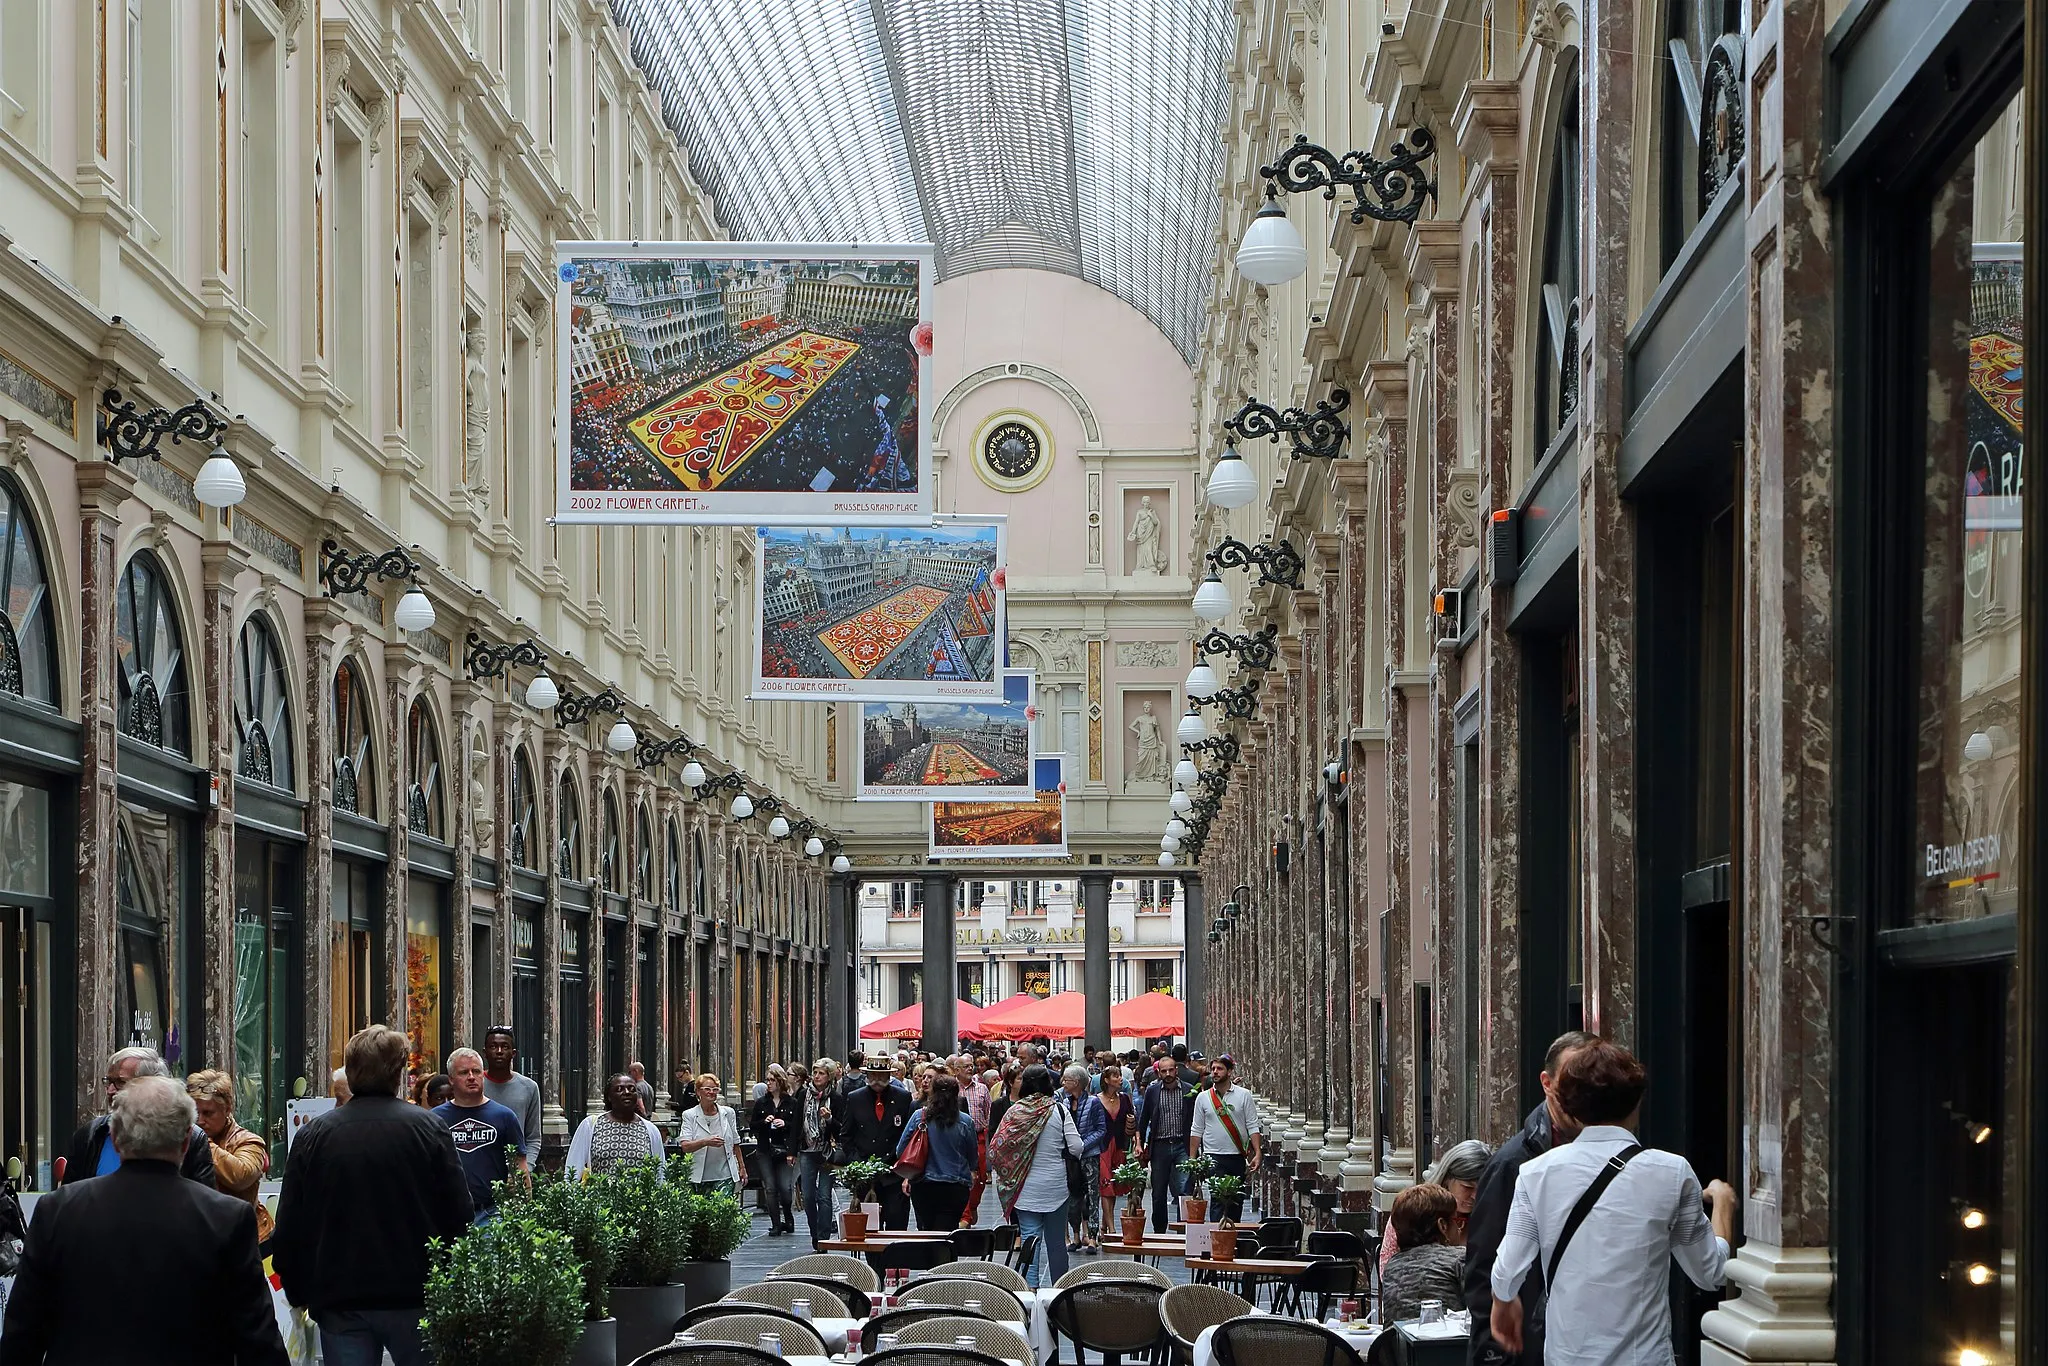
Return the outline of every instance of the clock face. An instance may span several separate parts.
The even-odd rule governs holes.
[[[984,441],[983,458],[990,471],[1001,479],[1015,481],[1027,479],[1037,471],[1043,456],[1042,444],[1036,432],[1021,423],[1007,420],[990,430]]]

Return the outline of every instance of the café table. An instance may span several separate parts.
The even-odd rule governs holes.
[[[1379,1326],[1362,1323],[1347,1325],[1323,1324],[1343,1338],[1363,1359],[1382,1330]],[[1212,1339],[1216,1325],[1202,1329],[1194,1343],[1191,1358],[1192,1366],[1215,1366]]]
[[[1099,1249],[1102,1256],[1120,1256],[1137,1259],[1164,1257],[1180,1257],[1185,1255],[1186,1243],[1184,1238],[1174,1238],[1149,1236],[1136,1246],[1118,1240],[1101,1242]]]
[[[1241,1293],[1248,1301],[1255,1298],[1256,1282],[1262,1279],[1287,1280],[1300,1277],[1314,1262],[1304,1259],[1234,1257],[1228,1260],[1189,1257],[1184,1260],[1184,1265],[1195,1280],[1214,1284],[1234,1275],[1240,1280]]]

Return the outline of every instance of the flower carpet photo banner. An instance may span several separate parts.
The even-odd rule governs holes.
[[[921,408],[931,391],[929,315],[936,260],[930,246],[816,246],[758,243],[557,243],[557,402],[569,419],[557,430],[557,522],[880,525],[927,517],[932,511],[931,434]],[[469,439],[482,460],[490,447],[492,381],[479,360],[465,392]]]
[[[946,701],[864,704],[860,729],[857,799],[882,801],[993,800],[1034,801],[1032,763],[1035,753],[1033,698],[1037,675],[1029,671],[1003,671],[1004,701],[996,703]]]
[[[1063,755],[1038,755],[1033,764],[1035,799],[1023,802],[941,801],[932,803],[929,854],[931,858],[1047,858],[1068,856],[1064,806]]]
[[[928,519],[923,525],[883,528],[843,526],[761,527],[759,533],[753,698],[853,697],[876,702],[978,702],[1001,705],[1006,701],[1003,677],[1005,518],[989,516]],[[949,750],[945,763],[968,775],[970,760]]]

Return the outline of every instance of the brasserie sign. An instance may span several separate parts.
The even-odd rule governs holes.
[[[956,943],[965,946],[987,946],[1080,943],[1084,941],[1083,925],[1065,928],[1016,927],[998,930],[963,928],[956,931]],[[1110,942],[1123,942],[1122,927],[1112,927],[1109,932]]]

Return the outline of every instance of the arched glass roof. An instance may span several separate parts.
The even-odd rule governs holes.
[[[768,6],[750,0],[611,0],[724,228],[736,239],[831,242],[930,241],[938,247],[940,279],[1005,265],[1065,271],[1108,289],[1146,314],[1192,364],[1199,341],[1216,216],[1230,0],[807,0]]]

